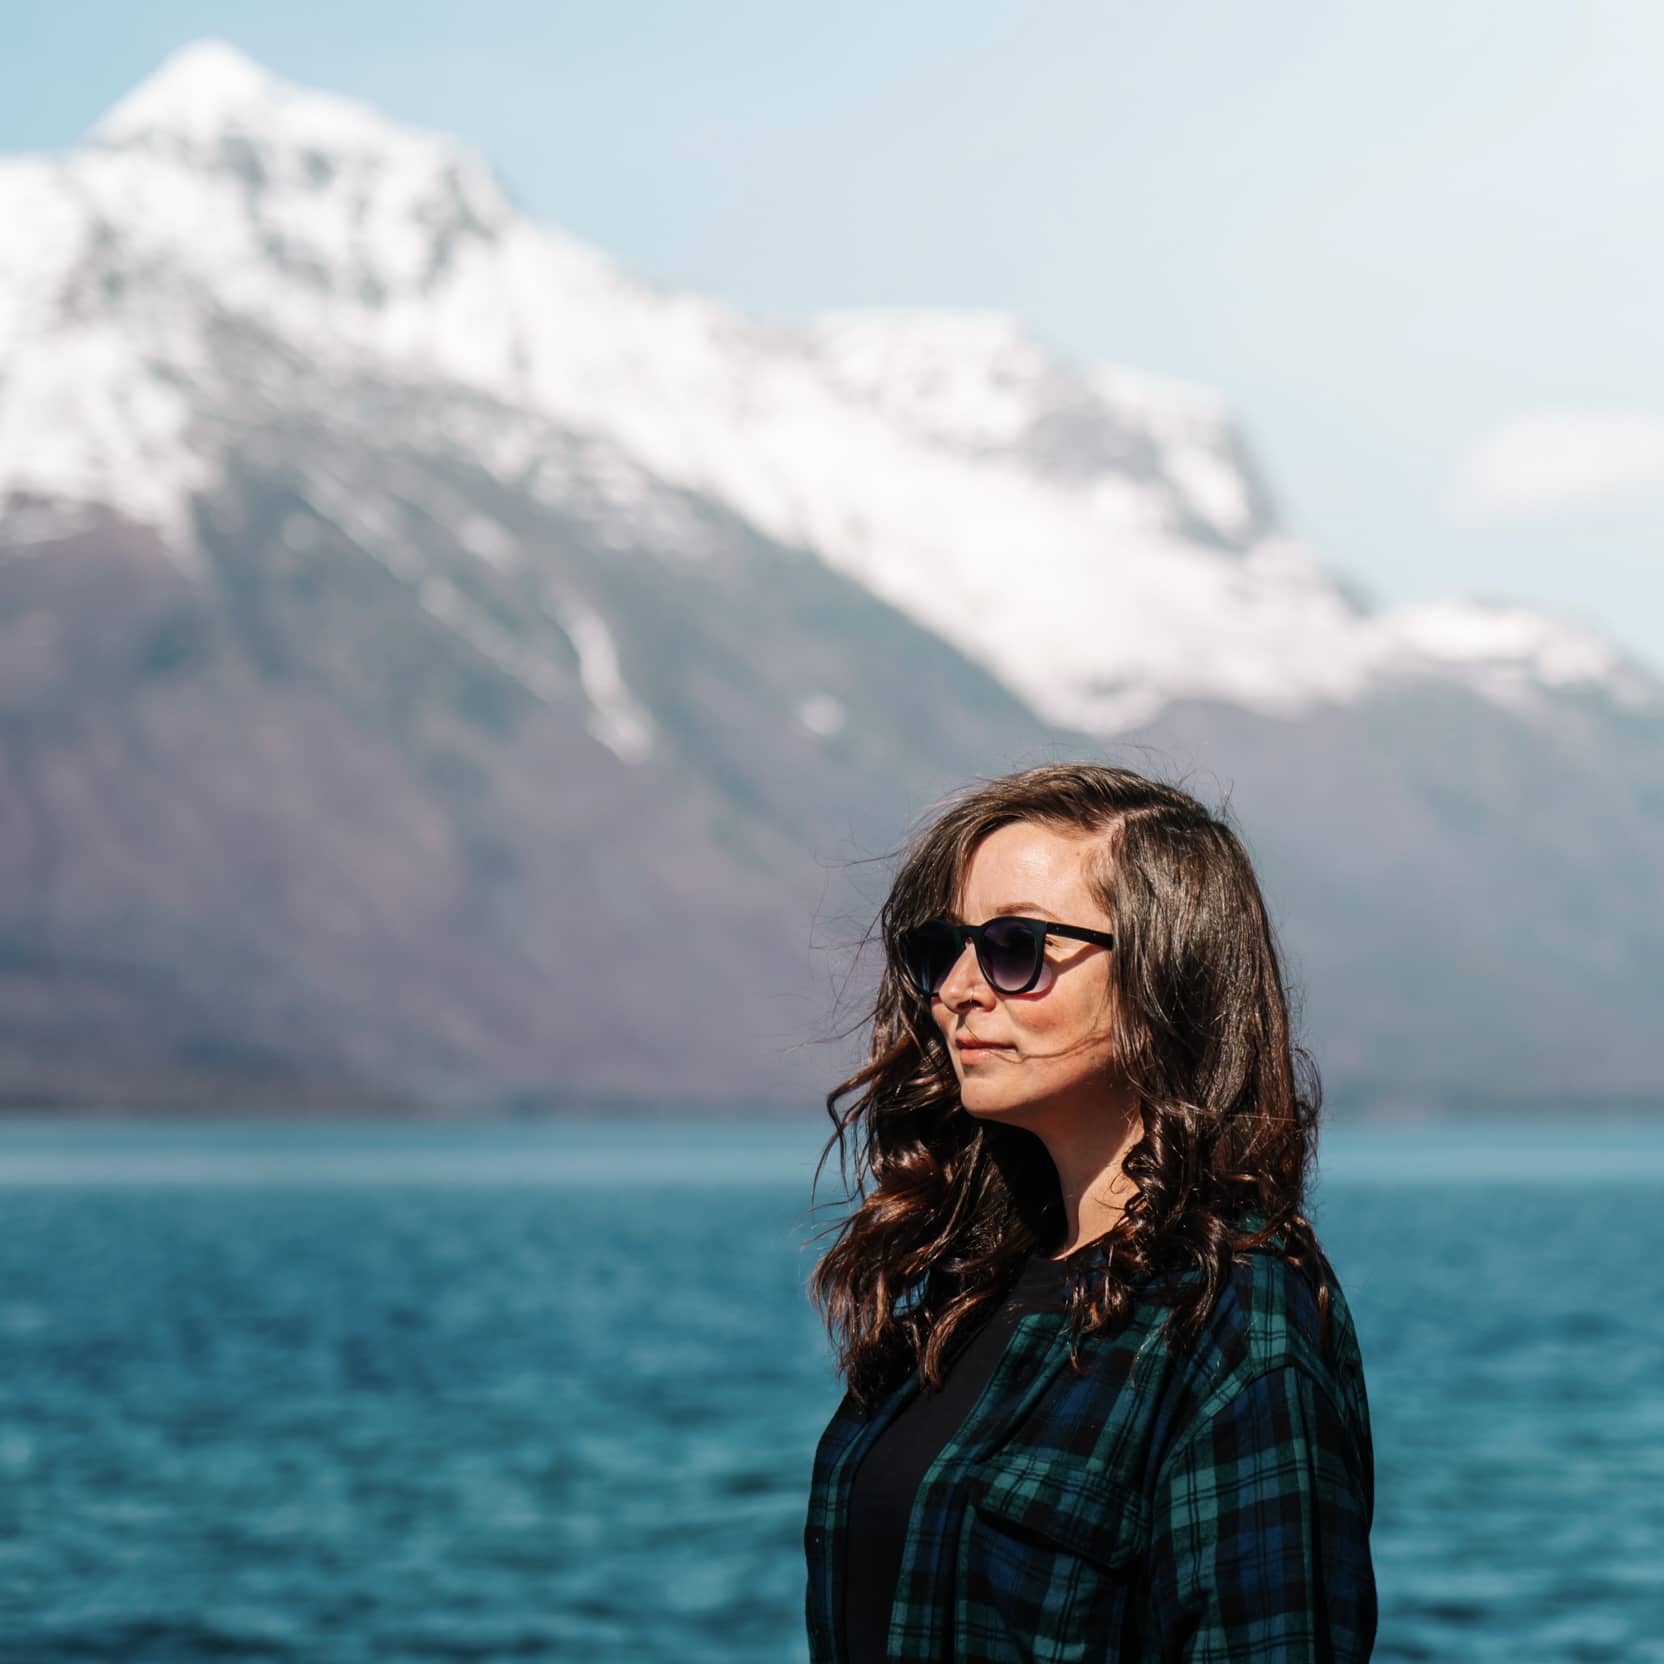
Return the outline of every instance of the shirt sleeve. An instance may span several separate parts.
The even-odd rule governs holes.
[[[1300,1366],[1285,1363],[1251,1378],[1166,1457],[1154,1490],[1147,1596],[1153,1655],[1187,1664],[1360,1664],[1371,1655],[1377,1624],[1376,1590],[1368,1540],[1373,1511],[1373,1454],[1366,1430],[1356,1437],[1323,1384]]]

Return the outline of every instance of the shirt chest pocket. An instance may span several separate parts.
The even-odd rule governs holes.
[[[1116,1486],[1068,1458],[1055,1456],[977,1469],[969,1479],[956,1559],[954,1613],[955,1659],[1061,1664],[1114,1657],[1133,1601],[1147,1537],[1147,1512],[1137,1488]]]

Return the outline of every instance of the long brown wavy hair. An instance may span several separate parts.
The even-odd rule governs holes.
[[[832,1334],[840,1374],[857,1401],[870,1402],[910,1367],[938,1388],[954,1335],[1007,1292],[1024,1258],[1057,1243],[1066,1225],[1059,1180],[1043,1143],[1032,1131],[964,1111],[951,1059],[928,1003],[899,973],[895,944],[902,929],[955,910],[972,851],[994,829],[1018,820],[1102,836],[1087,866],[1087,884],[1111,922],[1114,1066],[1136,1097],[1143,1132],[1121,1163],[1135,1190],[1112,1229],[1067,1256],[1070,1363],[1078,1372],[1081,1336],[1119,1327],[1141,1296],[1172,1304],[1164,1332],[1171,1350],[1195,1338],[1227,1281],[1233,1256],[1268,1245],[1314,1279],[1323,1336],[1329,1331],[1329,1266],[1304,1211],[1322,1094],[1314,1060],[1291,1039],[1290,1006],[1273,929],[1245,845],[1224,819],[1185,791],[1117,766],[1053,762],[978,783],[912,837],[876,923],[886,954],[875,997],[867,1062],[825,1097],[834,1129],[817,1163],[811,1193],[834,1146],[853,1210],[834,1225],[837,1237],[811,1274],[809,1294]]]

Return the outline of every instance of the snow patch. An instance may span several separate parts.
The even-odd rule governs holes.
[[[797,706],[797,716],[802,725],[819,736],[828,737],[840,732],[846,724],[847,712],[843,703],[834,696],[823,692],[817,692],[804,698]]]
[[[516,540],[496,521],[480,513],[468,513],[461,518],[457,526],[458,542],[472,555],[499,569],[509,569],[515,565],[518,548]]]
[[[0,497],[26,495],[101,506],[159,530],[171,558],[188,572],[200,570],[189,509],[192,497],[211,488],[218,479],[217,462],[194,441],[193,404],[184,389],[147,362],[131,340],[108,322],[83,322],[13,347],[0,378]]]
[[[1382,620],[1396,641],[1415,653],[1447,665],[1460,665],[1481,673],[1497,698],[1507,698],[1512,690],[1525,685],[1554,688],[1590,685],[1603,687],[1627,707],[1636,708],[1658,702],[1659,683],[1613,643],[1577,621],[1498,600],[1454,596],[1396,608]]]
[[[653,725],[645,708],[635,700],[622,676],[616,646],[605,620],[595,608],[572,597],[560,601],[549,595],[544,603],[571,643],[579,661],[579,676],[591,707],[589,731],[623,761],[637,763],[644,761],[653,750]]]

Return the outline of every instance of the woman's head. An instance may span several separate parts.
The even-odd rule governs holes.
[[[928,1008],[956,1078],[960,1104],[968,1114],[1023,1126],[1041,1135],[1067,1121],[1102,1116],[1117,1088],[1110,951],[1113,944],[1048,933],[1041,940],[1038,969],[1032,988],[1007,994],[984,972],[978,952],[968,943],[929,997]],[[1023,819],[1006,822],[981,835],[969,850],[947,918],[972,925],[1011,916],[1059,923],[1113,936],[1103,862],[1104,835],[1070,825]],[[1016,934],[1013,947],[1022,952],[1025,937]]]
[[[1178,1315],[1185,1329],[1198,1327],[1227,1271],[1235,1227],[1258,1214],[1259,1240],[1280,1232],[1296,1260],[1317,1249],[1301,1212],[1320,1095],[1309,1060],[1293,1043],[1274,934],[1245,848],[1226,822],[1185,791],[1118,767],[1055,763],[986,781],[954,798],[911,842],[878,919],[887,958],[876,990],[868,1062],[827,1096],[837,1144],[854,1134],[857,1184],[867,1191],[815,1271],[814,1293],[840,1337],[844,1370],[859,1393],[911,1357],[932,1377],[952,1329],[998,1293],[1024,1253],[1054,1245],[1062,1227],[1061,1189],[1048,1148],[1121,1150],[1126,1213],[1099,1245],[1109,1257],[1079,1255],[1070,1315],[1075,1329],[1111,1324],[1127,1312],[1133,1286],[1160,1271],[1194,1269],[1199,1279]],[[1112,944],[1047,934],[1040,976],[1029,992],[1001,993],[968,943],[930,995],[906,974],[907,933],[934,919],[977,925],[1003,912],[1064,923],[1112,938]],[[958,1043],[973,1036],[1006,1049],[967,1054]],[[857,1101],[840,1115],[837,1101],[855,1090]]]

